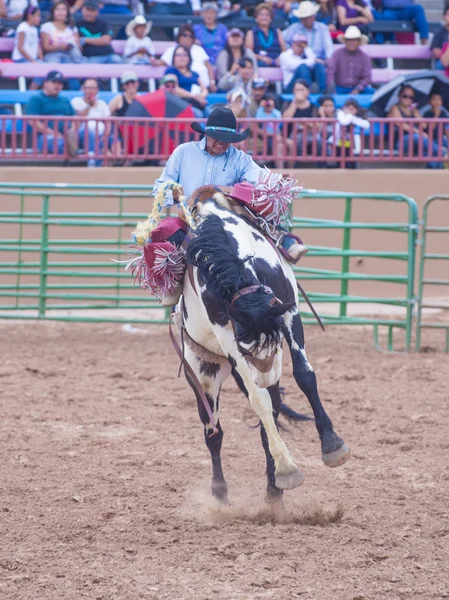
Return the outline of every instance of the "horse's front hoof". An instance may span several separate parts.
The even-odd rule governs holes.
[[[325,465],[329,467],[334,468],[343,465],[347,461],[350,456],[350,448],[344,442],[341,447],[331,452],[327,453],[322,453],[322,458]]]
[[[216,482],[218,483],[212,482],[212,494],[214,498],[224,505],[229,505],[228,493],[228,489],[226,483],[222,482]]]
[[[277,487],[284,490],[289,489],[293,489],[299,487],[304,481],[305,477],[303,473],[297,468],[289,473],[283,474],[275,474],[275,482]]]

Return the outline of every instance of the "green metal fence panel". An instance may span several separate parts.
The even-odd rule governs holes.
[[[167,322],[167,312],[147,293],[134,288],[131,275],[111,259],[123,260],[127,258],[131,232],[137,220],[145,218],[146,212],[133,212],[128,209],[134,200],[149,199],[144,210],[149,211],[152,186],[0,183],[0,196],[14,199],[14,210],[0,212],[0,277],[9,281],[0,283],[0,318],[35,318],[80,321],[98,321]],[[388,328],[388,350],[393,350],[393,332],[397,327],[405,332],[405,348],[410,350],[414,302],[414,275],[416,238],[418,229],[417,208],[414,200],[402,195],[339,193],[305,190],[302,197],[307,200],[324,201],[332,210],[342,202],[342,218],[293,217],[292,222],[311,250],[295,270],[296,277],[302,282],[314,303],[337,305],[339,310],[323,315],[325,323],[373,325],[376,344],[379,348],[378,330],[381,325]],[[401,209],[401,218],[396,221],[379,219],[374,222],[353,219],[360,204],[367,201],[380,204],[382,214],[388,214],[389,206],[398,205]],[[360,261],[371,259],[404,264],[404,273],[356,272],[350,265],[356,259]],[[362,303],[391,306],[402,310],[401,316],[393,319],[389,317],[350,316],[350,308]],[[355,245],[360,232],[369,232],[396,234],[401,238],[401,249],[388,249],[377,243],[372,247],[366,244]],[[367,293],[351,293],[354,285],[372,285],[373,282],[400,286],[400,293],[380,296]],[[88,199],[88,211],[65,210],[67,203],[74,204]],[[320,244],[310,245],[307,238],[315,231],[324,232],[325,239]],[[108,198],[108,211],[95,210],[97,200]],[[337,285],[334,293],[313,288],[323,282],[328,287]],[[149,313],[141,314],[124,313],[122,309],[143,309]],[[337,231],[342,240],[332,245],[330,241]],[[41,206],[28,208],[31,199],[39,200]],[[314,323],[310,313],[304,312],[305,322]],[[105,313],[103,309],[117,309],[115,314]],[[9,225],[15,233],[3,233]],[[316,268],[312,265],[314,256],[319,262]],[[69,228],[72,233],[69,237],[63,235]],[[338,265],[323,264],[330,260]],[[66,313],[73,310],[79,314]]]
[[[304,190],[301,200],[326,200],[326,211],[338,202],[341,206],[342,220],[305,217],[292,217],[292,225],[310,248],[309,255],[294,270],[297,277],[304,285],[312,302],[338,306],[332,315],[319,310],[323,322],[331,324],[368,324],[373,326],[376,346],[380,349],[379,340],[379,326],[387,327],[387,345],[389,352],[394,350],[394,331],[399,328],[405,332],[405,350],[410,351],[412,340],[413,319],[416,302],[414,291],[415,254],[419,227],[417,205],[413,199],[399,194],[363,194],[341,193],[313,190]],[[392,319],[390,315],[380,316],[348,316],[348,308],[363,303],[376,305],[374,313],[380,305],[402,308],[400,317]],[[387,263],[402,264],[403,273],[357,271],[351,263],[351,258],[363,262],[366,258],[375,259],[379,270]],[[329,247],[324,233],[324,244],[310,245],[306,239],[312,230],[342,232],[342,241],[340,247]],[[354,210],[367,201],[375,207],[375,216],[382,215],[385,220],[377,219],[371,222],[354,220]],[[390,283],[401,291],[387,296],[374,295],[363,288],[376,282],[387,288]],[[399,249],[388,250],[383,247],[380,235],[386,233],[400,238]],[[309,266],[309,257],[325,258],[332,257],[335,267],[325,269],[321,264],[315,268]],[[334,294],[317,291],[313,286],[319,282],[335,282],[338,286]],[[393,222],[387,219],[393,205],[399,206],[402,220]],[[364,238],[370,232],[375,234],[369,248]],[[314,323],[313,316],[307,313],[304,318],[305,323]],[[350,293],[350,288],[356,284],[360,290],[359,294]],[[358,245],[354,246],[353,239],[357,235]]]
[[[434,321],[423,320],[423,309],[430,309],[449,310],[449,302],[445,301],[434,301],[430,302],[425,299],[425,287],[430,285],[447,286],[449,296],[449,268],[442,269],[446,276],[445,278],[431,278],[426,276],[426,266],[431,260],[444,261],[449,261],[449,253],[442,253],[428,252],[429,234],[446,234],[444,247],[449,249],[449,223],[445,226],[440,223],[441,215],[437,208],[438,203],[443,203],[447,211],[449,208],[449,196],[441,196],[430,196],[424,205],[422,225],[422,237],[418,289],[418,295],[419,299],[417,317],[416,350],[421,351],[422,330],[426,328],[436,330],[441,330],[445,331],[445,352],[449,352],[449,323]],[[438,226],[429,225],[429,221],[431,217],[432,212],[438,223]]]

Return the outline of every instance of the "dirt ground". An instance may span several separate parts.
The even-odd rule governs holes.
[[[0,368],[0,448],[2,479],[0,502],[0,599],[5,600],[89,599],[250,600],[262,599],[291,600],[423,600],[449,597],[449,466],[448,355],[432,352],[418,355],[380,354],[374,349],[370,329],[333,327],[324,335],[316,327],[306,330],[309,356],[317,372],[322,398],[338,432],[353,449],[349,463],[333,471],[323,465],[314,424],[288,425],[282,436],[306,476],[303,487],[285,494],[286,513],[272,512],[264,506],[264,456],[254,418],[232,381],[223,390],[221,418],[225,432],[223,456],[232,505],[219,509],[210,497],[210,463],[193,399],[184,379],[176,379],[177,363],[165,327],[124,329],[121,325],[0,322],[2,361]],[[286,360],[284,381],[291,405],[305,413],[311,411],[292,379],[290,362]]]

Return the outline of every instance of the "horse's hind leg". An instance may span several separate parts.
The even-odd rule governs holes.
[[[212,435],[213,429],[203,402],[191,380],[188,373],[185,371],[186,378],[196,395],[199,415],[204,427],[204,433],[206,445],[210,451],[212,463],[212,495],[222,502],[227,503],[228,499],[228,488],[223,474],[220,455],[223,437],[223,431],[219,419],[218,411],[220,390],[223,382],[230,373],[230,366],[226,363],[222,364],[203,360],[197,357],[187,346],[185,349],[185,358],[199,380],[207,398],[212,411],[218,432]]]
[[[285,335],[290,348],[293,366],[293,374],[298,385],[308,399],[314,414],[316,427],[320,437],[323,461],[327,466],[336,467],[344,463],[349,458],[350,452],[349,448],[333,429],[333,425],[322,404],[318,393],[316,377],[312,367],[308,360],[305,350],[303,326],[299,314],[295,314],[291,319],[287,319]]]

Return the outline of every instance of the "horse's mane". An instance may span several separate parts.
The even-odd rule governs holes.
[[[237,299],[234,304],[236,310],[231,315],[236,322],[237,341],[248,343],[253,342],[251,352],[259,351],[279,341],[282,321],[278,314],[269,303],[274,295],[265,293],[261,283],[250,269],[246,268],[245,263],[254,257],[248,256],[243,259],[239,258],[237,243],[231,234],[225,230],[221,217],[211,214],[205,218],[196,231],[195,236],[190,242],[187,248],[187,262],[198,269],[198,277],[201,284],[206,286],[207,290],[219,303],[223,304],[223,311],[229,311],[231,301],[235,293],[245,287],[258,284],[262,287],[255,292]]]

